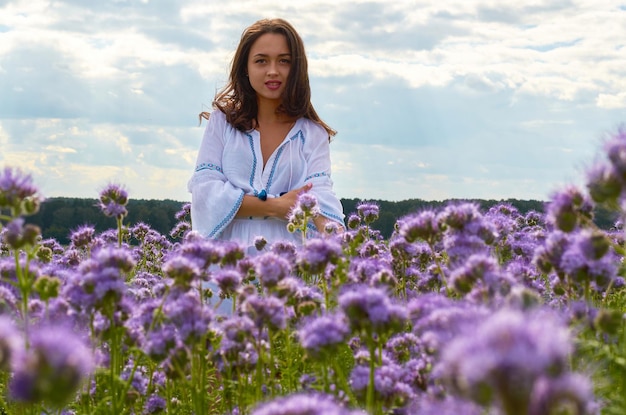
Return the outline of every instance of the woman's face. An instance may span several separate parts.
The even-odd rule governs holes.
[[[291,66],[291,56],[285,35],[273,33],[267,33],[262,35],[253,43],[249,53],[247,67],[248,73],[248,77],[252,87],[255,91],[260,102],[264,100],[280,102],[283,92],[285,89]]]

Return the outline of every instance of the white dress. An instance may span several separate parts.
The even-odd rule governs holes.
[[[194,173],[188,183],[188,190],[192,193],[191,216],[193,230],[210,239],[234,240],[250,248],[257,236],[263,236],[270,244],[280,240],[296,242],[301,241],[301,235],[287,232],[285,219],[255,217],[245,218],[235,218],[245,194],[257,196],[264,189],[269,198],[278,197],[281,193],[301,187],[310,182],[314,185],[310,191],[316,196],[322,215],[344,226],[342,205],[332,189],[330,156],[328,135],[325,129],[318,124],[306,118],[299,118],[283,141],[276,149],[263,166],[259,131],[241,132],[228,123],[223,112],[216,110],[211,114],[201,143]]]

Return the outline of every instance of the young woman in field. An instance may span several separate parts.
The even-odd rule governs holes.
[[[311,94],[304,45],[299,35],[289,23],[281,19],[264,19],[253,24],[244,31],[233,59],[228,83],[216,96],[213,102],[214,112],[201,114],[208,120],[197,159],[195,170],[188,184],[192,197],[191,213],[193,229],[207,238],[233,240],[251,247],[256,237],[262,236],[270,243],[280,240],[301,241],[301,236],[288,232],[286,218],[302,192],[311,192],[317,199],[321,212],[314,220],[316,228],[321,231],[329,220],[343,227],[344,216],[341,204],[332,189],[329,140],[336,133],[319,118],[310,101]]]

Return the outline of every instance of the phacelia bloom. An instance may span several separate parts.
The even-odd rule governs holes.
[[[206,304],[202,303],[197,294],[193,291],[180,292],[176,291],[168,296],[163,306],[163,314],[168,322],[172,324],[176,327],[177,335],[180,336],[180,340],[185,344],[202,339],[207,332],[213,316],[211,308]]]
[[[371,202],[362,202],[356,205],[358,214],[363,220],[367,225],[375,221],[379,218],[380,210],[379,206],[375,203]]]
[[[224,295],[229,296],[236,292],[241,285],[243,278],[239,270],[232,268],[226,268],[216,271],[213,275],[213,281],[217,284],[221,291]]]
[[[558,265],[557,270],[568,275],[571,282],[580,283],[587,281],[594,281],[597,288],[604,288],[617,276],[619,260],[613,255],[612,249],[609,253],[610,244],[608,240],[600,234],[596,234],[590,231],[582,231],[575,234],[570,239],[570,243],[562,254]]]
[[[520,408],[521,413],[529,413],[522,409],[527,407],[535,382],[542,377],[553,378],[565,373],[572,348],[571,338],[565,323],[559,320],[556,315],[547,311],[528,313],[506,309],[502,309],[481,322],[473,329],[456,337],[444,348],[439,365],[435,369],[435,373],[446,381],[457,391],[481,404],[488,404],[493,399],[506,408]]]
[[[183,221],[190,217],[191,207],[191,203],[184,203],[181,207],[181,208],[175,215],[175,219],[178,221]]]
[[[474,222],[482,219],[482,215],[477,204],[473,203],[463,203],[457,204],[451,203],[445,207],[443,211],[439,214],[439,218],[442,224],[443,224],[450,228],[457,230],[463,230],[469,226]]]
[[[626,129],[621,129],[605,143],[605,151],[609,161],[621,180],[626,182]]]
[[[89,348],[84,343],[75,333],[62,327],[54,327],[50,326],[31,331],[30,348],[23,353],[19,362],[16,361],[14,375],[9,385],[12,397],[18,401],[34,403],[44,401],[56,406],[60,406],[70,399],[81,383],[92,371],[94,367],[94,361]]]
[[[305,272],[309,274],[319,274],[323,272],[327,265],[336,263],[343,253],[341,244],[333,238],[326,238],[324,239],[317,238],[306,241],[303,247],[298,251],[297,262],[298,266]]]
[[[370,331],[381,334],[402,328],[407,318],[406,308],[392,303],[390,298],[384,290],[379,288],[363,286],[357,286],[342,293],[338,298],[339,305],[347,317],[353,330],[359,332],[363,330]]]
[[[374,376],[374,389],[376,401],[382,402],[384,407],[389,408],[403,407],[416,397],[412,388],[402,380],[403,371],[401,367],[392,363],[388,363],[376,368]],[[356,365],[352,371],[350,378],[350,385],[353,391],[362,398],[366,396],[366,392],[370,381],[370,369],[368,365]]]
[[[319,208],[317,199],[313,193],[307,192],[302,192],[298,197],[296,204],[304,214],[310,217],[314,217],[321,213]]]
[[[127,191],[117,184],[109,184],[100,192],[99,201],[99,207],[106,216],[119,218],[127,215],[126,206],[128,202],[128,196]]]
[[[164,263],[163,270],[165,276],[174,280],[175,284],[182,286],[189,286],[194,281],[200,278],[201,274],[201,270],[196,263],[183,256],[173,256]]]
[[[161,413],[165,412],[167,405],[166,400],[162,397],[156,394],[152,394],[146,401],[144,406],[143,413],[145,415]]]
[[[587,196],[574,186],[570,186],[559,192],[554,193],[546,208],[548,221],[558,229],[564,232],[572,232],[578,225],[581,217],[588,219],[592,219],[593,209],[593,205]]]
[[[21,335],[16,328],[13,322],[9,317],[2,315],[0,318],[0,370],[7,371],[12,368],[12,360],[14,359],[17,352],[22,343]]]
[[[85,248],[89,246],[93,242],[95,233],[95,228],[90,225],[84,225],[73,231],[70,237],[73,246],[77,248]]]
[[[183,222],[178,222],[172,229],[169,234],[172,238],[180,238],[184,237],[185,234],[191,230],[191,224],[188,222]]]
[[[33,185],[32,175],[23,173],[20,169],[8,167],[5,167],[0,173],[0,209],[12,209],[16,215],[31,215],[37,212],[40,204],[40,198],[37,194],[39,190]]]
[[[363,414],[363,412],[349,409],[343,406],[335,400],[332,396],[319,393],[299,393],[275,399],[272,401],[261,404],[252,410],[252,415],[356,415]]]
[[[345,342],[350,333],[348,322],[343,314],[326,314],[319,316],[310,318],[302,325],[298,331],[298,337],[302,346],[310,356],[318,357],[335,350],[337,346]]]
[[[573,413],[580,414],[588,414],[597,413],[594,398],[591,381],[586,377],[582,375],[574,373],[567,373],[557,378],[543,377],[536,381],[532,392],[531,401],[528,414],[552,414],[556,408],[573,408]]]
[[[349,229],[354,230],[358,228],[360,226],[361,222],[361,218],[356,214],[353,213],[348,216],[347,221],[347,225]]]
[[[412,243],[420,240],[432,244],[439,239],[440,235],[439,219],[436,213],[431,210],[425,210],[425,211],[404,218],[399,221],[399,233],[407,242]]]
[[[93,253],[92,258],[82,261],[76,271],[69,274],[63,289],[64,294],[68,300],[74,307],[88,311],[100,307],[105,303],[111,301],[117,304],[121,301],[128,289],[125,274],[132,270],[135,263],[129,252],[120,248],[102,248]]]
[[[264,287],[269,288],[275,287],[279,281],[290,275],[291,271],[291,264],[284,258],[272,252],[267,252],[257,257],[254,262],[254,268],[257,276]]]
[[[297,249],[295,244],[293,242],[285,241],[277,241],[272,244],[270,249],[273,252],[288,260],[290,262],[295,262],[296,258],[296,253]]]
[[[258,328],[267,327],[275,329],[283,329],[286,324],[285,304],[281,299],[271,296],[267,297],[263,297],[255,295],[250,295],[242,302],[241,307],[242,312],[252,320]]]
[[[258,236],[254,238],[254,243],[253,243],[257,251],[261,251],[264,249],[268,242],[263,236]]]
[[[2,242],[6,243],[11,249],[18,250],[28,246],[35,246],[41,234],[40,228],[32,224],[25,224],[23,218],[18,217],[8,223],[3,230],[2,237]]]
[[[496,260],[492,256],[481,254],[476,255],[471,255],[467,260],[464,265],[457,268],[450,274],[450,282],[457,291],[463,294],[468,293],[476,283],[481,282],[485,287],[495,286],[499,280],[501,274]]]
[[[412,402],[407,409],[407,414],[432,415],[479,415],[484,414],[484,409],[470,401],[463,400],[460,398],[451,396],[447,396],[440,399],[433,397],[425,397],[422,399],[417,399]]]
[[[624,180],[614,168],[613,166],[604,164],[596,164],[587,171],[587,189],[592,200],[597,203],[606,203],[615,206],[624,186]]]

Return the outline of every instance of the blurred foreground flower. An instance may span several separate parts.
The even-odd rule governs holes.
[[[57,406],[63,405],[67,401],[71,399],[83,380],[91,373],[94,367],[93,357],[89,349],[75,333],[63,327],[47,327],[34,330],[31,334],[30,348],[24,351],[14,363],[15,371],[10,386],[12,397],[18,401],[34,403],[42,401]]]

